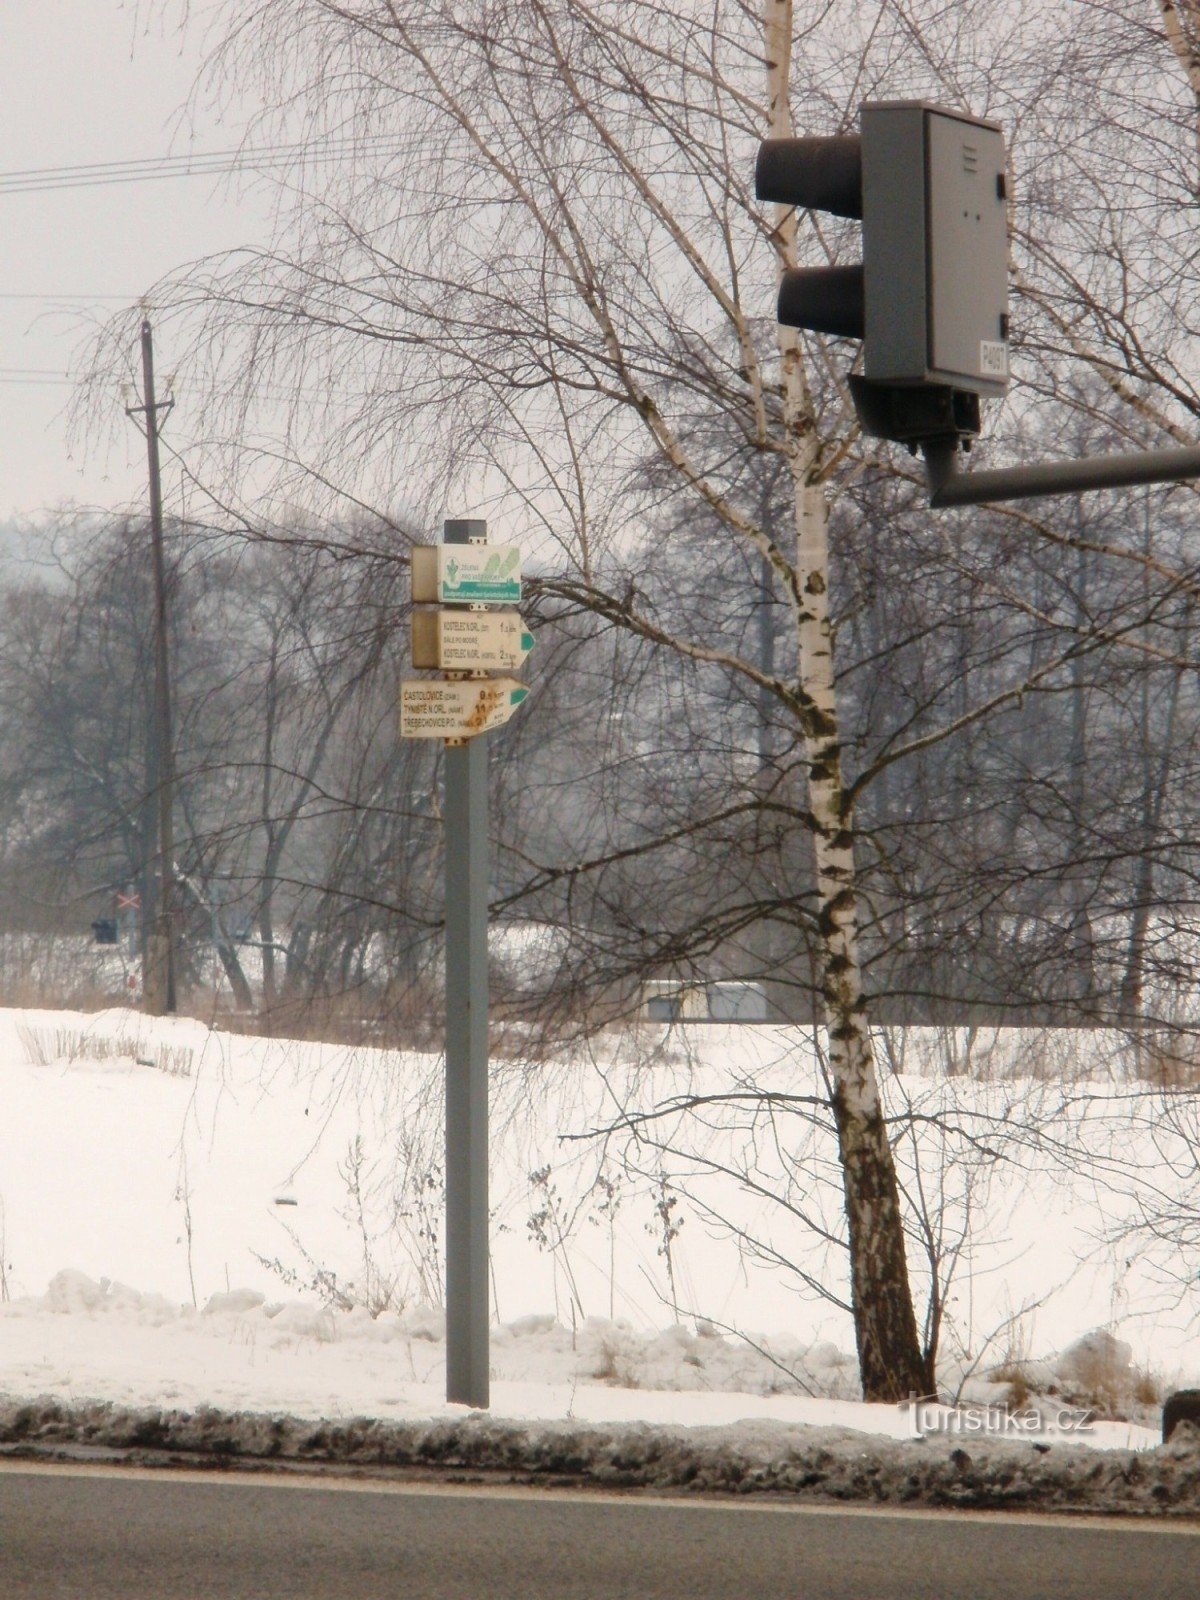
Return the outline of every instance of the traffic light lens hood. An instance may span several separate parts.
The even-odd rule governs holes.
[[[782,274],[777,305],[777,320],[784,325],[851,339],[862,339],[864,335],[865,311],[863,268],[860,264],[845,266],[787,270]]]
[[[808,209],[820,210],[851,219],[862,219],[862,147],[860,135],[771,139],[760,144],[756,162],[755,185],[757,199]]]

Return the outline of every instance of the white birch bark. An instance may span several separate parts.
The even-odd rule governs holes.
[[[793,481],[796,530],[795,592],[799,669],[798,697],[805,739],[816,868],[823,1005],[834,1113],[838,1129],[846,1203],[853,1308],[863,1389],[868,1399],[901,1399],[927,1388],[909,1285],[897,1182],[883,1118],[862,986],[851,804],[843,786],[829,598],[828,507],[822,482],[818,435],[797,332],[779,326],[788,458]],[[793,21],[792,0],[766,0],[764,23],[771,138],[792,137],[789,67]],[[780,268],[796,265],[796,212],[780,207],[775,236]]]
[[[1197,168],[1193,178],[1193,186],[1200,192],[1200,7],[1195,0],[1159,0],[1167,41],[1190,87],[1198,111],[1196,132],[1197,154]]]

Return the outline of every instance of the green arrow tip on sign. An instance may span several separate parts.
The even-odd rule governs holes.
[[[521,687],[510,690],[510,705],[516,706],[520,704],[527,696],[529,692],[528,688],[524,687]]]
[[[528,632],[522,632],[521,639],[521,648],[524,653],[529,653],[534,646],[535,640],[533,635]]]

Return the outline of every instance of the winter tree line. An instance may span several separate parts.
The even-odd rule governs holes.
[[[866,1392],[902,1395],[928,1382],[907,1287],[900,1199],[879,1090],[871,1019],[1186,1020],[1192,1003],[1196,738],[1194,488],[1186,486],[931,514],[914,461],[859,434],[845,379],[854,350],[775,325],[776,273],[791,263],[854,258],[856,232],[755,202],[752,158],[762,137],[853,129],[862,99],[923,98],[998,119],[1010,140],[1014,392],[988,419],[977,456],[1004,462],[1196,438],[1194,209],[1200,180],[1200,15],[1193,0],[931,7],[545,0],[454,7],[417,0],[262,0],[230,8],[198,96],[252,98],[252,141],[306,140],[279,196],[272,242],[183,268],[148,297],[194,400],[191,436],[176,443],[192,514],[171,529],[180,880],[218,934],[236,991],[234,919],[263,953],[262,1005],[343,995],[426,1013],[440,905],[437,751],[398,742],[395,687],[404,670],[407,550],[446,514],[477,514],[528,550],[533,695],[492,751],[496,923],[545,931],[540,961],[520,963],[508,1002],[561,1030],[627,1012],[648,975],[751,976],[766,982],[781,1015],[826,1023],[827,1089],[845,1186],[850,1292]],[[145,544],[136,518],[53,528],[59,568],[9,591],[3,651],[9,919],[135,876],[144,853]],[[91,350],[94,389],[133,359],[133,323],[117,320]]]
[[[1070,509],[1076,547],[1066,569],[993,513],[946,539],[912,493],[886,483],[856,494],[855,524],[833,532],[843,738],[864,781],[858,806],[865,976],[876,1020],[1092,1023],[1186,1022],[1195,898],[1196,765],[1200,710],[1189,660],[1192,597],[1152,567],[1186,560],[1188,495],[1167,489]],[[215,947],[229,1002],[296,1020],[307,1010],[415,1027],[435,1000],[442,899],[439,749],[397,738],[397,684],[409,668],[407,582],[401,553],[338,560],[321,537],[253,543],[178,522],[168,526],[177,779],[179,910],[186,978],[204,993]],[[571,1026],[630,1013],[651,978],[762,980],[782,1017],[814,1016],[818,934],[811,869],[800,880],[808,828],[799,737],[757,687],[560,599],[555,578],[533,576],[537,645],[527,673],[538,692],[493,746],[498,1004],[506,1014]],[[156,845],[146,779],[153,695],[152,598],[144,521],[65,515],[37,531],[49,561],[8,576],[1,634],[5,923],[9,930],[81,935],[141,886]],[[761,570],[690,519],[651,527],[612,585],[667,595],[657,626],[674,637],[690,628],[733,657],[775,665],[788,647],[778,603],[764,595]],[[891,761],[897,727],[914,743],[940,718],[963,718],[961,731]],[[1130,572],[1079,547],[1083,540],[1141,551]],[[980,698],[1012,694],[992,715],[969,720]],[[1130,635],[1130,648],[1106,648],[1103,633]]]

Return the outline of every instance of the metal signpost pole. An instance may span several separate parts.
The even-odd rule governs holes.
[[[446,1385],[448,1401],[483,1409],[489,1405],[489,1385],[487,840],[488,836],[487,778],[488,730],[503,727],[530,692],[525,684],[503,673],[521,665],[534,643],[517,612],[488,608],[510,606],[521,599],[521,550],[512,544],[489,545],[483,519],[446,520],[441,545],[414,545],[411,550],[413,665],[440,670],[441,677],[404,680],[400,685],[400,737],[445,742],[446,957]]]
[[[488,1253],[488,1053],[487,894],[488,874],[487,733],[481,733],[445,748],[446,952],[446,1386],[447,1400],[483,1409],[489,1406]],[[444,543],[463,544],[486,542],[486,521],[466,518],[444,522]]]

